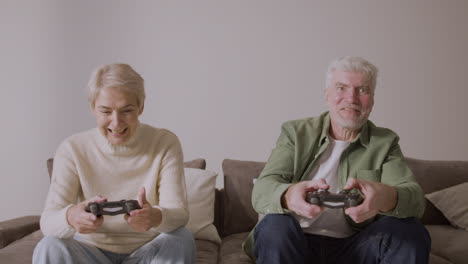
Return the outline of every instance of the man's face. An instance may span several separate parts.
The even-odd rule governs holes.
[[[368,86],[366,73],[357,72],[337,71],[332,72],[332,80],[329,86],[325,90],[325,96],[327,104],[328,105],[331,119],[335,124],[347,129],[359,129],[367,121],[373,106],[374,101],[373,98],[374,94],[370,87]]]
[[[104,88],[99,93],[95,101],[95,105],[93,109],[93,113],[96,117],[97,125],[100,131],[112,145],[119,145],[125,143],[134,134],[139,122],[138,118],[142,111],[137,105],[137,101],[135,97],[115,88]]]

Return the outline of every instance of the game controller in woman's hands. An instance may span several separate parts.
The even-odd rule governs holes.
[[[122,200],[121,201],[105,202],[90,202],[86,208],[85,211],[91,213],[97,216],[106,215],[113,215],[124,214],[124,213],[128,214],[132,211],[137,209],[141,209],[137,200]]]

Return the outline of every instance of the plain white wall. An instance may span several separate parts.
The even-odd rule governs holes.
[[[0,158],[0,220],[41,212],[48,189],[48,179],[45,163],[62,140],[71,134],[94,127],[95,123],[84,95],[84,88],[92,70],[100,64],[116,62],[130,63],[146,80],[147,101],[141,121],[160,127],[169,128],[177,134],[182,142],[186,160],[201,157],[207,160],[208,168],[220,172],[223,158],[265,161],[274,145],[283,121],[321,114],[325,109],[323,99],[324,75],[328,62],[335,57],[346,55],[362,55],[381,68],[372,120],[378,125],[392,128],[400,134],[403,152],[408,156],[424,159],[468,160],[467,122],[468,30],[468,2],[431,0],[419,1],[268,1],[264,0],[216,1],[83,1],[24,1],[2,0],[0,10],[0,61],[1,95],[0,112],[2,116]]]

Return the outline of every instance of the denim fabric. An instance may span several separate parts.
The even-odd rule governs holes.
[[[346,238],[334,238],[304,233],[296,220],[293,216],[280,214],[272,214],[264,217],[255,230],[254,236],[255,240],[254,252],[258,264],[266,263],[271,264],[279,263],[283,264],[288,263],[294,264],[303,263],[381,263],[388,264],[392,263],[419,264],[428,263],[431,246],[431,239],[428,232],[422,224],[414,218],[399,218],[384,216],[353,236]]]
[[[121,254],[99,249],[93,246],[85,244],[73,239],[61,239],[50,236],[46,236],[39,242],[34,251],[33,258],[33,264],[58,263],[72,263],[85,264],[92,263],[113,264],[117,263],[128,264],[140,263],[163,264],[177,264],[194,263],[196,254],[195,243],[191,232],[184,228],[180,228],[172,232],[160,234],[154,239],[136,250],[130,254]]]

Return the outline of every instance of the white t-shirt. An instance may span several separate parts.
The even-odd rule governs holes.
[[[314,234],[338,238],[350,237],[354,232],[346,221],[343,209],[333,209],[324,207],[324,209],[321,214],[312,219],[307,218],[293,213],[305,233]],[[315,179],[325,179],[328,185],[330,186],[329,191],[335,193],[339,191],[339,182],[338,169],[342,152],[348,147],[350,143],[349,141],[342,141],[329,138],[330,142],[326,150],[322,154],[318,161],[318,165],[311,173],[308,178],[308,180]]]

